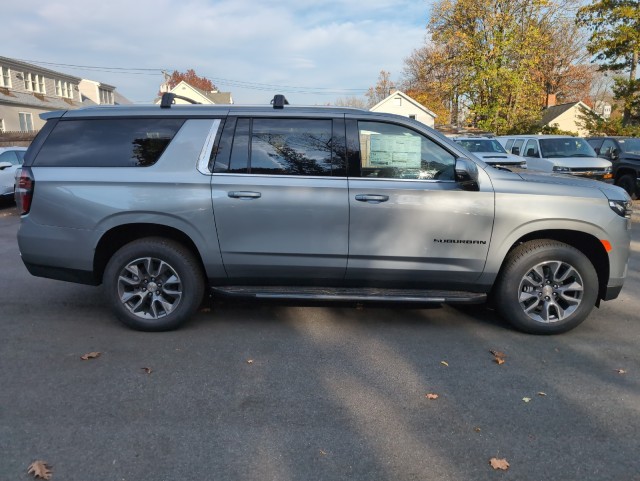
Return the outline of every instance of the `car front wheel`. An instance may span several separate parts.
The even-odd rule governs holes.
[[[204,278],[199,263],[191,252],[182,245],[172,240],[161,238],[143,238],[125,245],[112,256],[105,269],[103,280],[108,301],[119,320],[133,329],[145,331],[164,331],[177,328],[185,322],[196,312],[202,300],[204,291]]]
[[[498,312],[515,327],[522,331],[537,334],[555,334],[565,332],[577,326],[588,316],[596,302],[598,293],[598,277],[594,267],[587,257],[577,249],[561,242],[550,240],[535,240],[523,244],[514,249],[507,257],[494,291]]]
[[[629,174],[625,174],[617,180],[616,184],[626,190],[634,201],[635,200],[638,199],[638,193],[636,190],[636,181],[635,177]]]

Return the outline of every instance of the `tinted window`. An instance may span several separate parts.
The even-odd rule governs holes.
[[[521,148],[524,142],[524,140],[523,139],[519,139],[514,141],[511,152],[512,153],[516,155],[521,155]]]
[[[616,148],[615,144],[612,140],[608,139],[603,142],[603,143],[600,150],[600,154],[609,157],[611,157],[613,152]]]
[[[361,153],[361,177],[415,179],[453,180],[455,159],[453,155],[431,140],[412,130],[398,125],[375,122],[358,122]]]
[[[331,176],[332,142],[332,121],[328,119],[311,120],[301,119],[254,119],[251,136],[251,150],[250,173],[257,174],[291,175],[314,176]]]
[[[58,122],[35,159],[34,165],[43,166],[72,166],[101,167],[150,166],[156,162],[184,122],[183,119],[83,119]]]
[[[599,148],[601,147],[603,139],[601,138],[597,139],[588,139],[587,141],[596,152],[599,153]]]
[[[529,139],[531,140],[528,140],[524,149],[524,150],[521,155],[523,155],[527,157],[539,157],[539,153],[538,148],[537,141],[533,139]]]
[[[640,138],[632,138],[628,139],[620,139],[619,141],[620,147],[623,152],[634,153],[640,153]]]
[[[510,139],[506,142],[505,149],[506,150],[510,152],[512,146],[514,142],[514,140],[512,139]]]

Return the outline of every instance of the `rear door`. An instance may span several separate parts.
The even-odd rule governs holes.
[[[325,284],[344,279],[348,248],[348,202],[345,157],[344,119],[316,118],[251,117],[227,118],[217,155],[212,178],[212,197],[215,219],[224,266],[231,282],[259,283],[274,279],[298,283]]]
[[[380,286],[424,284],[432,284],[443,288],[448,284],[460,284],[474,281],[483,271],[488,251],[493,226],[494,208],[494,194],[488,178],[484,176],[479,191],[464,191],[454,179],[455,154],[439,141],[409,127],[385,121],[361,121],[347,120],[348,146],[360,151],[355,167],[350,161],[349,194],[350,213],[348,279]]]

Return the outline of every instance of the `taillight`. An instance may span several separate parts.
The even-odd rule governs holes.
[[[15,200],[21,215],[27,214],[30,209],[32,201],[35,182],[30,168],[26,167],[22,167],[16,171],[16,177]]]

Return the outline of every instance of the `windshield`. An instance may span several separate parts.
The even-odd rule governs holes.
[[[456,142],[470,152],[475,153],[507,153],[500,143],[494,139],[455,139]]]
[[[543,158],[574,157],[596,157],[597,155],[593,149],[584,139],[575,137],[569,137],[563,138],[542,139],[539,141],[541,153]]]
[[[618,141],[620,145],[623,152],[630,153],[636,153],[640,154],[640,138],[631,138],[629,139],[621,139]]]

